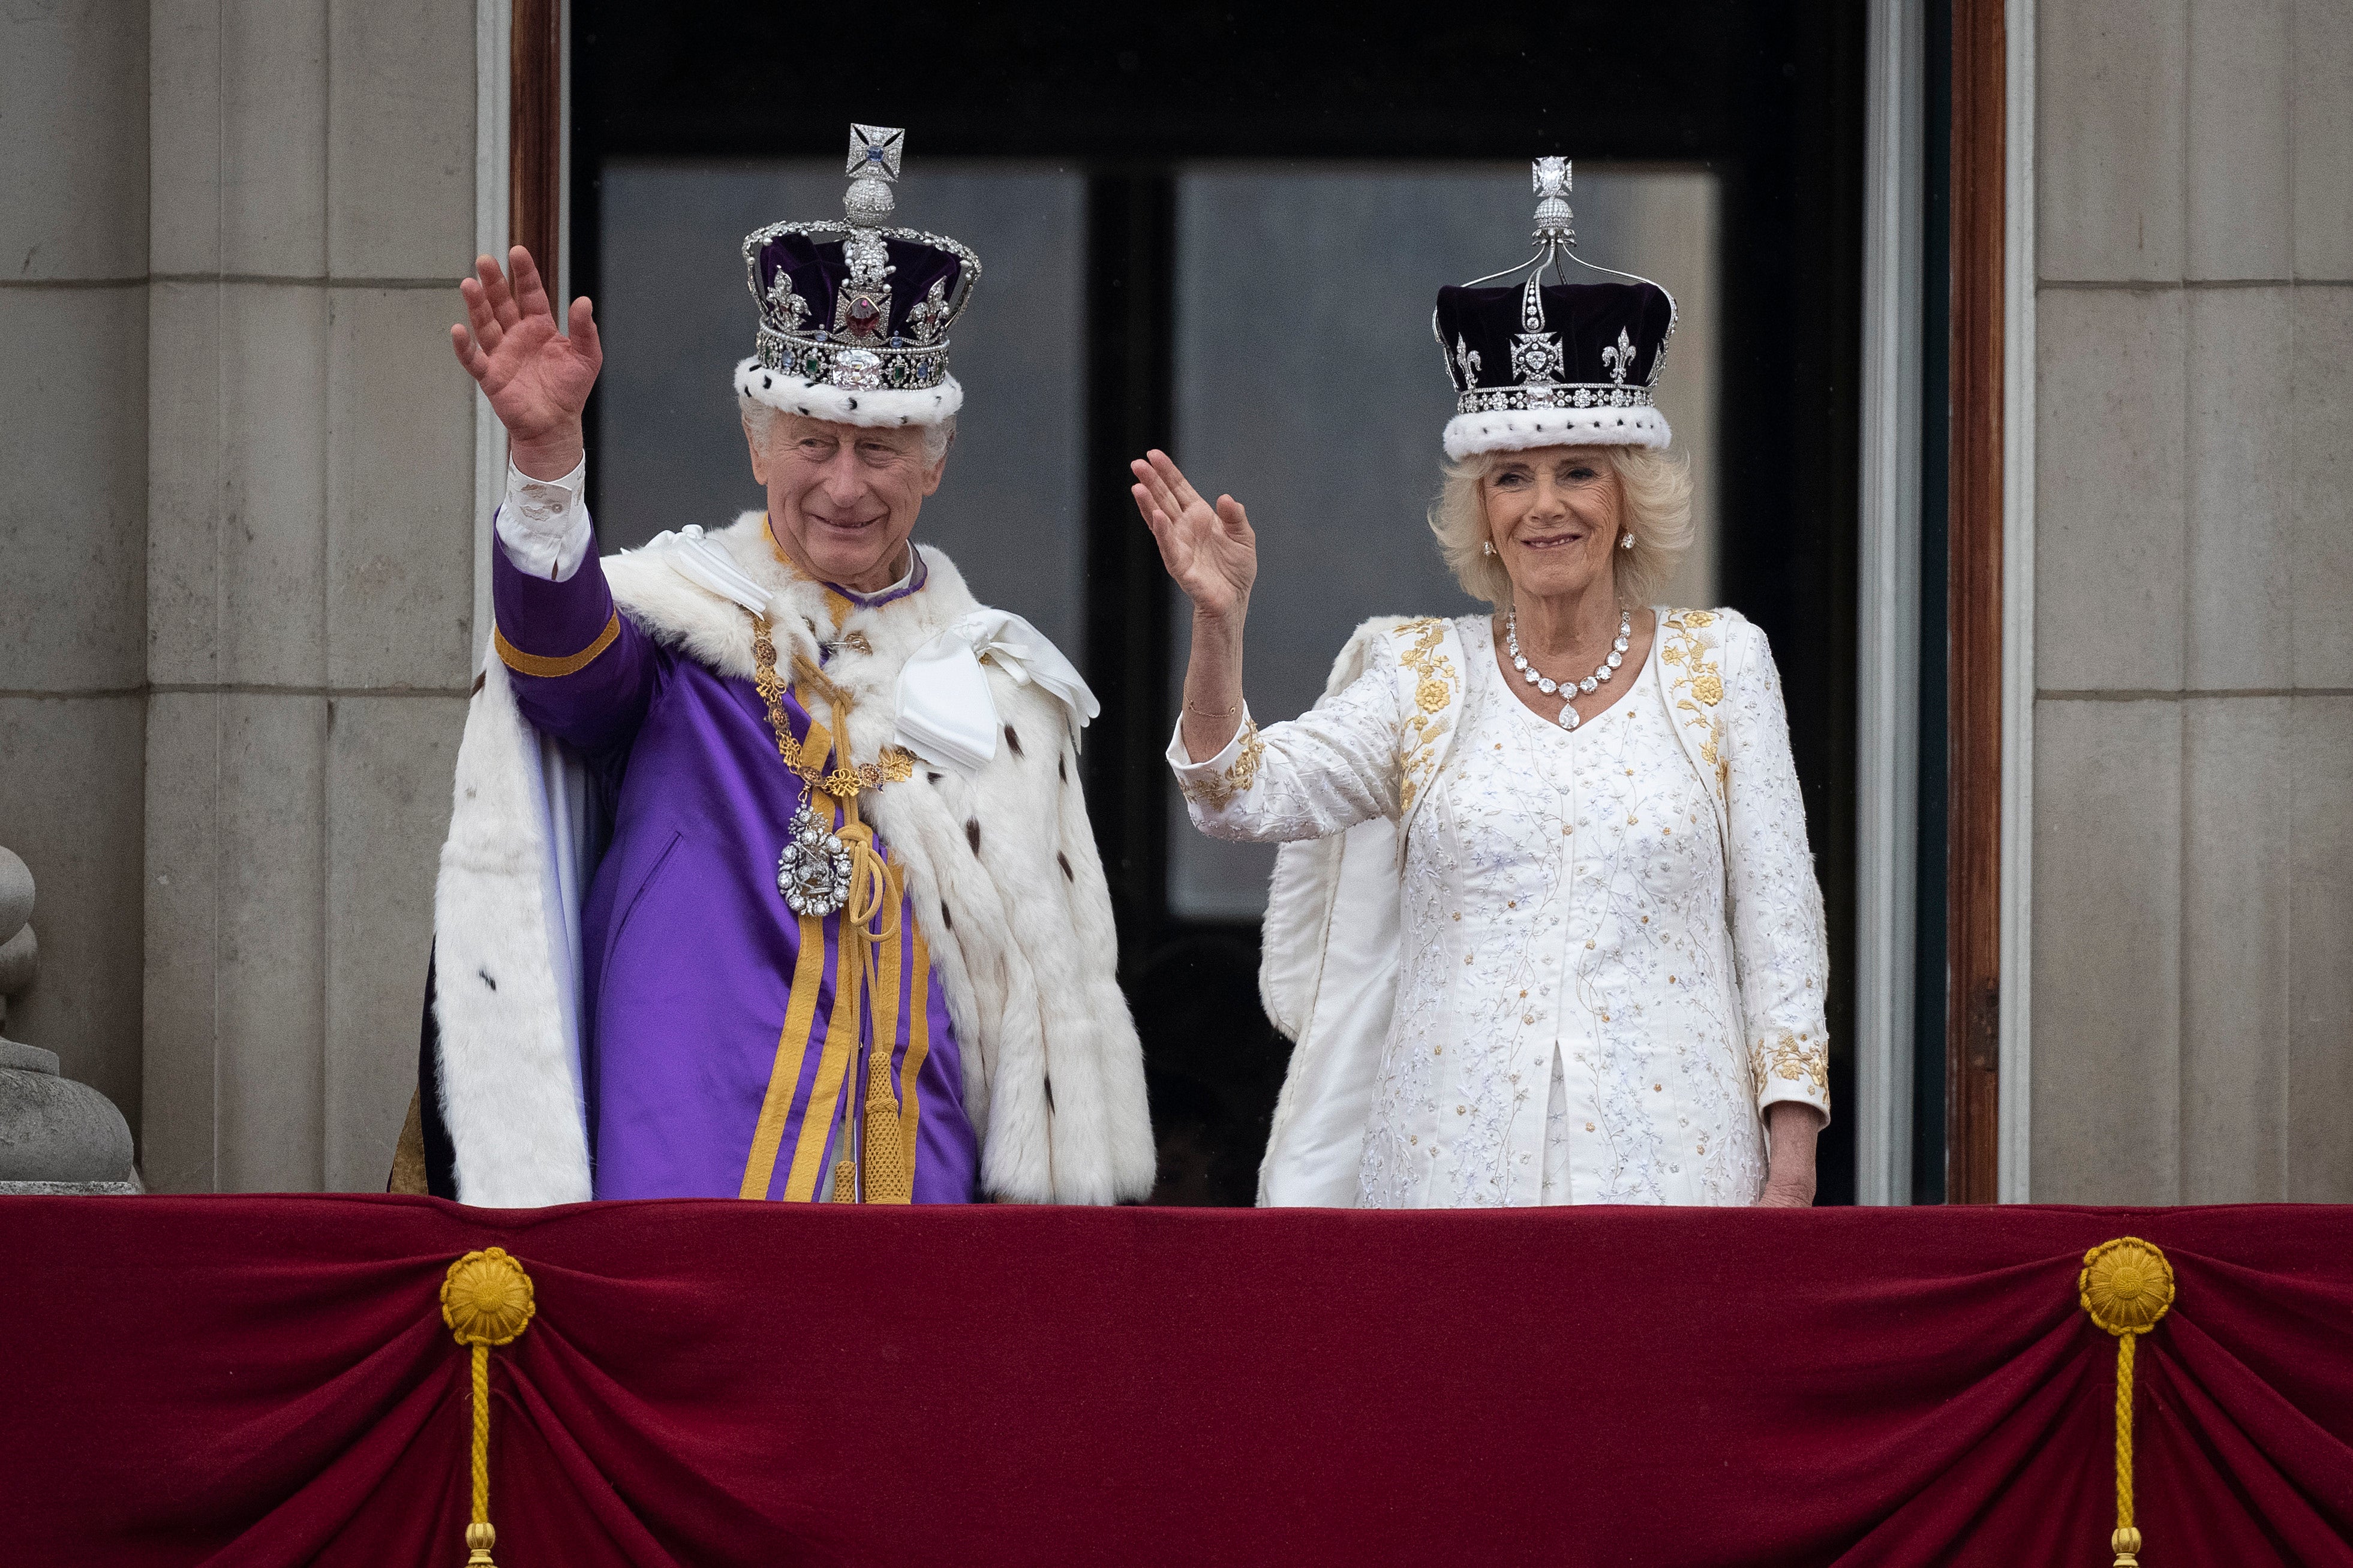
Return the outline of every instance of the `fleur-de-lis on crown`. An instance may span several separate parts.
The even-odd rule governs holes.
[[[797,294],[789,273],[779,266],[766,295],[772,319],[786,331],[798,333],[812,313],[806,299]]]
[[[923,298],[908,310],[906,324],[910,334],[916,343],[928,344],[937,342],[944,333],[948,314],[945,300],[946,279],[934,280]]]
[[[1626,329],[1621,326],[1615,345],[1603,347],[1600,357],[1604,366],[1609,369],[1614,384],[1623,385],[1631,370],[1635,350]]]
[[[1471,349],[1464,339],[1458,335],[1454,358],[1461,370],[1462,386],[1467,389],[1477,385],[1477,374],[1482,357],[1475,351]]]

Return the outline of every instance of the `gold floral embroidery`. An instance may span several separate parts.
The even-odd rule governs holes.
[[[1413,638],[1411,646],[1399,652],[1400,664],[1419,677],[1414,692],[1418,711],[1407,721],[1401,745],[1400,811],[1410,811],[1436,751],[1440,729],[1437,716],[1454,700],[1456,674],[1450,658],[1438,651],[1444,639],[1445,623],[1434,618],[1420,618],[1395,627],[1395,636]]]
[[[1757,1091],[1761,1094],[1769,1078],[1776,1075],[1792,1083],[1810,1083],[1817,1094],[1827,1094],[1827,1041],[1809,1041],[1785,1029],[1777,1040],[1757,1042],[1751,1052],[1752,1073]]]
[[[1675,699],[1676,710],[1694,715],[1685,722],[1704,731],[1700,752],[1703,760],[1715,769],[1720,794],[1728,789],[1728,761],[1720,755],[1721,728],[1712,712],[1704,711],[1702,705],[1711,710],[1722,701],[1725,689],[1719,666],[1708,658],[1709,648],[1694,632],[1715,622],[1717,617],[1712,611],[1684,610],[1667,615],[1663,625],[1677,635],[1662,650],[1662,660],[1683,672],[1671,683],[1671,690],[1688,689],[1691,695]]]
[[[1238,753],[1234,762],[1221,773],[1203,778],[1180,781],[1180,790],[1186,798],[1213,811],[1224,808],[1233,798],[1250,790],[1262,763],[1265,748],[1254,721],[1246,721],[1238,742]]]

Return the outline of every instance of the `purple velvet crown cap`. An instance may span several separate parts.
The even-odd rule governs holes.
[[[759,249],[755,267],[759,298],[768,298],[779,271],[788,275],[793,291],[810,306],[811,332],[834,321],[839,291],[849,282],[850,272],[842,239],[821,240],[804,233],[786,233],[767,240]],[[950,251],[886,234],[883,242],[890,264],[887,315],[879,336],[884,339],[912,340],[909,316],[936,283],[943,283],[945,299],[958,301],[958,288],[964,270],[961,258]]]

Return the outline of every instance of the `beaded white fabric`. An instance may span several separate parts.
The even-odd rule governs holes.
[[[1405,837],[1399,986],[1377,1075],[1359,1173],[1359,1203],[1368,1206],[1502,1206],[1549,1203],[1749,1204],[1766,1175],[1760,1110],[1781,1099],[1828,1108],[1823,1018],[1827,946],[1777,673],[1761,632],[1725,613],[1721,721],[1731,855],[1704,775],[1678,740],[1658,667],[1665,628],[1614,705],[1567,732],[1517,702],[1495,660],[1486,616],[1458,623],[1468,661],[1456,742]],[[1261,731],[1245,788],[1187,790],[1195,824],[1213,837],[1282,840],[1324,836],[1398,810],[1399,739],[1411,689],[1381,666],[1298,720]],[[1188,764],[1178,742],[1169,755],[1189,785],[1232,769],[1239,748]]]

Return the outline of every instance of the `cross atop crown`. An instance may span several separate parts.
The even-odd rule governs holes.
[[[900,173],[904,134],[903,129],[878,127],[853,123],[850,128],[846,175],[878,178],[885,182],[894,182]]]
[[[892,212],[895,203],[889,188],[899,175],[903,147],[904,130],[852,123],[845,172],[851,181],[844,198],[845,210],[852,227],[870,227]]]
[[[1538,244],[1575,243],[1571,209],[1566,198],[1572,184],[1572,167],[1569,159],[1559,157],[1542,157],[1533,161],[1533,189],[1539,198],[1535,216],[1537,226],[1534,240]]]

